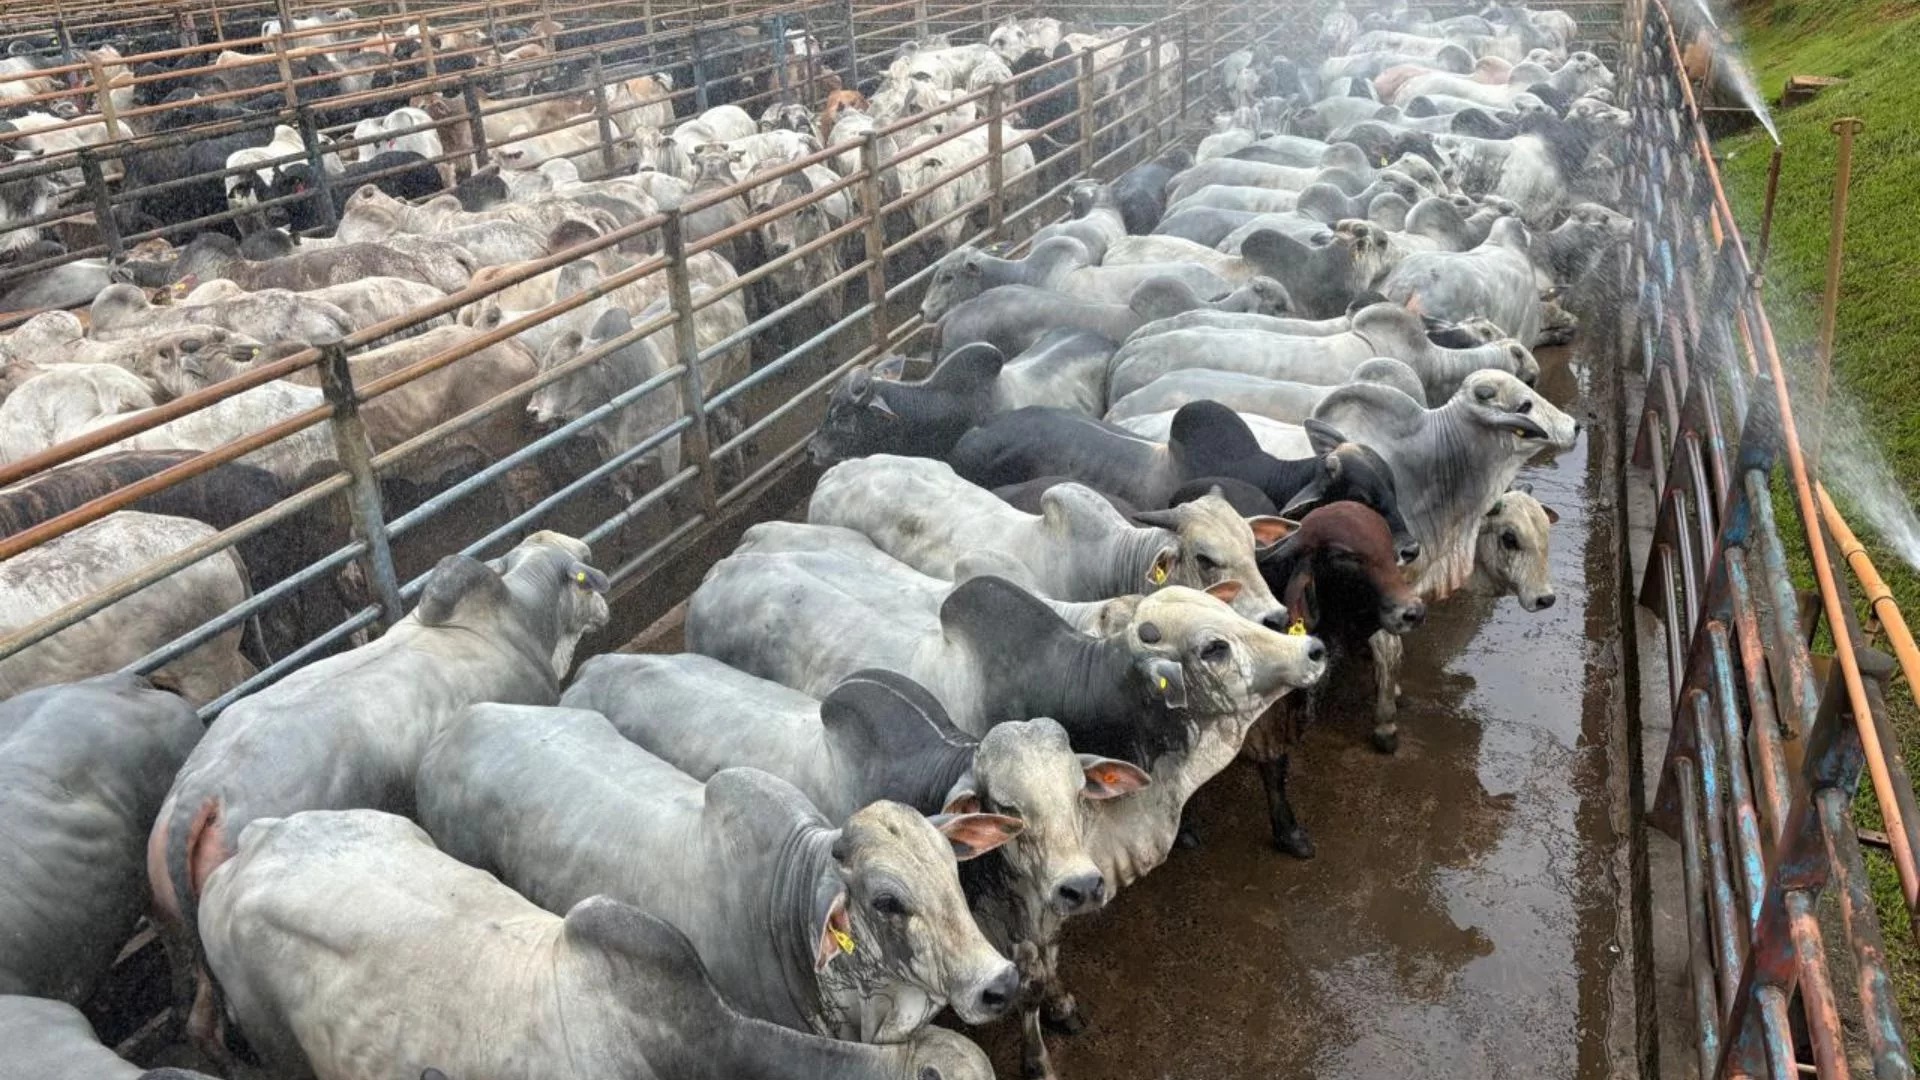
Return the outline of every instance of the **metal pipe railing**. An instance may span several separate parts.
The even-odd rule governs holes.
[[[1647,383],[1635,459],[1650,469],[1660,499],[1641,598],[1665,623],[1674,721],[1652,816],[1654,824],[1677,835],[1684,860],[1701,1076],[1848,1076],[1840,994],[1847,993],[1878,1078],[1912,1075],[1851,815],[1852,795],[1863,772],[1871,779],[1910,912],[1916,899],[1914,793],[1900,760],[1892,755],[1882,694],[1894,662],[1867,646],[1829,554],[1833,542],[1866,585],[1873,610],[1896,632],[1903,659],[1920,659],[1888,593],[1829,500],[1810,483],[1786,373],[1690,87],[1679,69],[1680,50],[1665,0],[1631,0],[1624,17],[1622,84],[1634,117],[1628,184],[1638,217],[1631,265],[1623,268],[1624,295],[1637,296],[1636,331],[1621,336],[1622,362],[1637,361]],[[1774,510],[1772,476],[1781,462],[1834,653],[1824,681],[1818,676]],[[1816,903],[1829,886],[1839,898],[1838,930],[1858,976],[1846,988],[1836,984]],[[1720,435],[1720,387],[1733,391],[1731,413],[1740,430],[1732,448]],[[1740,353],[1717,353],[1712,334],[1723,317]],[[1697,291],[1726,298],[1726,311],[1704,309]],[[1801,1021],[1811,1059],[1802,1061],[1792,1028]]]

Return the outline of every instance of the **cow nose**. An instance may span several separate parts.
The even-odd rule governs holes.
[[[1313,662],[1320,662],[1326,658],[1326,650],[1324,644],[1317,638],[1309,639],[1307,647],[1307,658]]]
[[[1003,1014],[1011,1004],[1018,990],[1018,976],[1013,966],[1008,964],[978,992],[976,1003],[979,1012],[989,1017],[996,1017]]]
[[[1425,608],[1423,603],[1417,601],[1402,609],[1400,617],[1403,627],[1408,630],[1418,627],[1424,621]]]
[[[1062,914],[1072,914],[1100,907],[1105,901],[1105,878],[1098,872],[1071,877],[1056,887],[1054,901],[1056,909]]]
[[[1534,607],[1536,611],[1543,610],[1553,607],[1557,598],[1555,594],[1551,593],[1547,593],[1536,598]]]
[[[1399,563],[1403,565],[1411,563],[1419,558],[1421,547],[1417,541],[1409,541],[1398,548],[1397,555]]]
[[[1284,609],[1280,609],[1263,616],[1259,621],[1263,627],[1278,632],[1284,632],[1288,625],[1287,615]]]

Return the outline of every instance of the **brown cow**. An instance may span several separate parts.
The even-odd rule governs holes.
[[[1360,656],[1373,633],[1406,634],[1422,622],[1426,607],[1398,569],[1396,549],[1384,518],[1372,509],[1355,502],[1335,502],[1314,510],[1261,561],[1262,574],[1293,619],[1295,632],[1310,633],[1328,645],[1330,669],[1344,657]],[[1303,700],[1283,700],[1260,719],[1251,730],[1241,752],[1259,768],[1267,796],[1274,843],[1278,849],[1301,858],[1312,858],[1313,844],[1287,799],[1286,786],[1290,751],[1325,691],[1309,690]]]

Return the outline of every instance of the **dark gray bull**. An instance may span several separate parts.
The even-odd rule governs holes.
[[[1047,715],[1061,721],[1077,749],[1133,761],[1147,768],[1153,786],[1130,797],[1097,804],[1086,829],[1087,848],[1113,893],[1156,867],[1171,849],[1186,799],[1232,760],[1253,720],[1283,694],[1320,678],[1325,650],[1316,639],[1276,633],[1236,615],[1217,597],[1178,587],[1144,596],[1123,628],[1099,639],[1073,630],[1042,601],[1001,578],[979,577],[955,587],[933,621],[866,585],[870,572],[860,559],[831,551],[738,553],[717,564],[690,603],[687,628],[690,646],[791,685],[834,684],[837,670],[878,666],[907,674],[932,690],[961,728],[985,730],[1000,719]]]
[[[897,357],[851,370],[836,388],[820,428],[808,446],[813,462],[823,465],[870,454],[887,453],[943,458],[965,432],[994,414],[1034,405],[1052,405],[1096,416],[1105,406],[1107,366],[1116,344],[1096,334],[1072,330],[1050,332],[1010,362],[994,346],[975,342],[947,354],[926,378],[917,382],[898,381],[894,375],[902,365]]]
[[[982,488],[999,489],[1051,476],[1075,480],[1142,510],[1168,506],[1174,493],[1190,482],[1223,477],[1246,482],[1260,489],[1284,515],[1296,517],[1327,501],[1352,500],[1370,506],[1388,520],[1403,560],[1415,559],[1420,549],[1401,519],[1393,474],[1377,453],[1324,424],[1305,424],[1315,457],[1284,461],[1264,452],[1244,419],[1223,404],[1202,400],[1182,405],[1172,416],[1168,443],[1157,443],[1112,424],[1056,410],[1027,409],[997,417],[963,437],[949,458],[957,474]]]
[[[472,702],[485,700],[553,704],[579,638],[606,623],[605,577],[588,565],[588,545],[557,533],[537,532],[499,559],[483,563],[463,555],[447,556],[434,570],[416,608],[383,636],[361,648],[319,661],[224,710],[180,770],[153,826],[147,849],[148,871],[162,917],[191,940],[197,898],[214,868],[234,854],[241,829],[256,818],[313,809],[367,807],[404,810],[412,805],[414,772],[436,727]],[[211,1038],[211,997],[202,993],[195,1006],[195,1037]]]
[[[700,780],[732,765],[750,765],[792,782],[834,823],[880,798],[898,801],[927,813],[985,811],[1016,814],[1026,826],[999,854],[961,867],[961,881],[983,932],[1022,966],[1022,1024],[1029,1075],[1048,1074],[1040,1017],[1066,1024],[1077,1014],[1075,1003],[1058,981],[1058,944],[1064,918],[1099,910],[1107,896],[1104,880],[1083,847],[1083,825],[1094,805],[1147,787],[1151,779],[1131,763],[1073,752],[1064,729],[1050,719],[1003,722],[978,741],[954,727],[937,701],[905,676],[879,670],[859,671],[819,700],[696,654],[665,656],[610,654],[588,660],[561,704],[600,711],[627,737]]]
[[[1525,226],[1517,219],[1503,218],[1492,226],[1484,243],[1467,251],[1427,251],[1408,255],[1385,279],[1380,288],[1390,301],[1419,313],[1448,321],[1479,315],[1490,319],[1516,340],[1529,346],[1538,343],[1542,321],[1541,306],[1531,254],[1531,241]],[[1446,395],[1435,394],[1433,401]]]
[[[1154,334],[1129,341],[1115,353],[1110,370],[1109,393],[1116,400],[1173,371],[1196,368],[1241,372],[1271,379],[1332,385],[1352,381],[1356,369],[1371,358],[1383,356],[1403,361],[1418,373],[1429,401],[1446,400],[1472,371],[1499,369],[1529,381],[1538,377],[1538,363],[1524,343],[1511,338],[1459,350],[1433,344],[1419,315],[1391,303],[1371,305],[1354,314],[1350,331],[1322,336],[1300,337],[1263,331],[1200,327]],[[1456,317],[1464,314],[1450,305]]]
[[[146,833],[174,774],[204,730],[193,709],[176,695],[155,689],[141,677],[115,674],[21,693],[0,706],[0,993],[86,1001],[149,904],[143,856]]]
[[[966,909],[955,860],[984,854],[1018,834],[1021,821],[1004,815],[966,814],[929,819],[903,804],[882,801],[861,808],[836,830],[792,785],[755,768],[728,768],[702,783],[622,737],[602,715],[582,710],[486,705],[469,708],[437,735],[419,771],[418,802],[421,822],[449,854],[495,873],[532,901],[556,913],[603,892],[663,918],[687,933],[723,995],[746,1013],[795,1029],[864,1042],[899,1042],[911,1038],[950,1002],[965,1022],[986,1023],[1012,1006],[1018,987],[1017,972],[986,941]]]
[[[4,1046],[9,1075],[34,1080],[213,1080],[201,1073],[172,1068],[144,1070],[124,1060],[100,1042],[90,1022],[79,1010],[62,1002],[37,997],[0,995],[0,1046]]]
[[[423,830],[403,818],[371,810],[304,812],[285,819],[261,819],[242,834],[240,852],[210,880],[203,924],[211,960],[250,1043],[279,1076],[436,1077],[536,1080],[562,1075],[627,1080],[814,1080],[991,1080],[991,1067],[979,1048],[955,1033],[933,1028],[911,1043],[881,1047],[829,1040],[746,1017],[717,991],[687,938],[665,922],[603,895],[584,900],[561,916],[543,911],[489,874],[439,852]]]
[[[809,523],[841,526],[863,533],[882,551],[929,576],[958,581],[968,560],[984,555],[1000,557],[1022,585],[1042,596],[1069,601],[1101,600],[1176,585],[1202,589],[1230,580],[1244,584],[1232,604],[1244,616],[1280,631],[1286,627],[1285,611],[1266,588],[1255,562],[1256,549],[1277,542],[1288,528],[1279,517],[1243,518],[1222,500],[1202,499],[1130,522],[1097,492],[1079,484],[1063,484],[1047,492],[1038,516],[1017,510],[987,490],[959,478],[950,466],[930,459],[877,455],[838,464],[819,480],[808,506]]]

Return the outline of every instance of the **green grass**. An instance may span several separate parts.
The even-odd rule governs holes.
[[[1791,75],[1841,76],[1849,81],[1776,118],[1785,148],[1766,276],[1768,306],[1781,346],[1800,358],[1811,354],[1825,278],[1838,138],[1829,129],[1840,117],[1859,117],[1867,126],[1855,144],[1846,255],[1836,323],[1834,381],[1857,404],[1867,433],[1880,445],[1910,503],[1920,481],[1920,123],[1920,0],[1758,0],[1742,6],[1745,42],[1762,95],[1772,102]],[[1907,1020],[1910,1050],[1920,1029],[1920,956],[1890,859],[1871,853],[1869,867],[1897,994]],[[1771,143],[1758,130],[1719,143],[1728,190],[1751,246],[1756,242]],[[1911,621],[1920,616],[1920,578],[1872,535],[1864,520],[1841,501],[1842,511],[1861,535]],[[1905,748],[1920,749],[1920,713],[1903,685],[1888,696]],[[1856,814],[1862,827],[1880,827],[1879,810],[1864,779]],[[1782,529],[1798,529],[1789,498],[1777,499]],[[1797,554],[1805,545],[1788,535],[1788,547]]]

